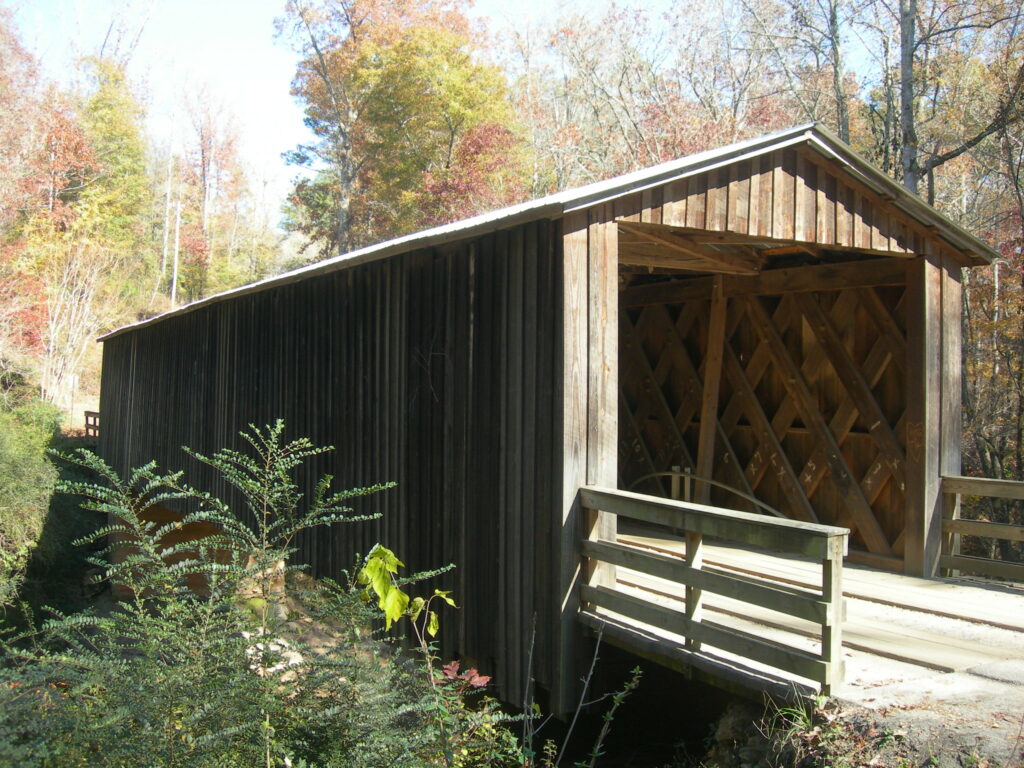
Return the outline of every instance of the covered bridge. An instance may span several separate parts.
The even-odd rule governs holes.
[[[961,268],[986,263],[993,251],[888,179],[822,127],[806,125],[373,246],[200,301],[104,336],[100,453],[120,470],[151,460],[188,471],[195,484],[224,492],[179,446],[206,452],[237,444],[239,429],[284,418],[291,434],[338,447],[313,470],[334,474],[338,488],[395,480],[399,487],[366,503],[384,517],[301,540],[301,555],[318,574],[335,574],[379,539],[416,569],[457,563],[448,579],[463,608],[445,622],[445,652],[470,658],[495,677],[503,698],[517,703],[531,683],[551,693],[555,709],[567,706],[578,674],[573,664],[585,628],[633,621],[668,631],[636,635],[635,647],[677,648],[681,659],[714,647],[828,686],[837,674],[839,569],[849,539],[849,559],[885,570],[932,576],[940,566],[941,476],[959,473]],[[702,535],[810,558],[824,569],[816,593],[700,569]],[[819,647],[775,651],[765,639],[701,622],[702,594],[716,591],[821,625]],[[631,567],[678,583],[686,594],[678,614],[618,589],[615,570]],[[686,546],[643,549],[643,539],[661,523]]]

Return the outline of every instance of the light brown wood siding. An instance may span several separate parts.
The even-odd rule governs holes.
[[[894,569],[901,567],[908,476],[904,416],[908,406],[905,278],[867,267],[858,284],[839,290],[825,290],[831,273],[825,268],[804,269],[821,280],[784,281],[791,290],[782,293],[768,271],[758,278],[731,278],[723,280],[728,304],[723,347],[709,343],[711,303],[706,277],[676,284],[677,299],[672,301],[670,289],[626,292],[620,319],[620,419],[619,488],[667,496],[668,484],[654,479],[635,484],[641,476],[680,467],[700,467],[700,441],[714,435],[714,459],[705,455],[704,470],[719,481],[762,500],[792,519],[852,527],[851,543],[864,561]],[[709,411],[704,393],[708,362],[716,352],[724,355],[717,407]],[[756,512],[756,508],[723,490],[712,491],[712,503]]]
[[[798,146],[778,150],[761,156],[697,174],[665,186],[659,213],[661,223],[679,226],[810,243],[828,247],[889,254],[926,255],[949,250],[931,230],[889,205],[890,200],[852,178],[836,164],[809,148]]]

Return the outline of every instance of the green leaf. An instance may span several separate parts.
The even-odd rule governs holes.
[[[423,597],[416,597],[411,602],[409,610],[411,618],[414,622],[418,618],[425,604]]]
[[[432,637],[436,636],[436,635],[439,630],[439,622],[437,613],[434,611],[430,611],[429,616],[427,630],[428,634]]]
[[[435,589],[435,596],[441,597],[446,603],[453,607],[457,607],[457,606],[453,598],[450,597],[451,591]]]
[[[360,572],[361,576],[365,577],[366,581],[377,595],[382,602],[392,585],[391,578],[382,559],[373,558],[367,560],[366,564]]]
[[[396,587],[392,587],[382,599],[381,607],[385,614],[386,624],[386,629],[390,629],[391,624],[397,621],[404,615],[409,602],[409,596],[401,590]]]

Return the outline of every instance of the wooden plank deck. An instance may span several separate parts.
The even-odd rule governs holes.
[[[1024,665],[1024,585],[987,584],[978,581],[919,579],[847,564],[843,580],[846,614],[842,632],[847,681],[834,693],[848,699],[870,701],[873,689],[894,679],[939,673],[959,673],[993,665]],[[820,627],[813,623],[717,595],[705,594],[703,606],[707,620],[728,628],[814,650],[820,642]],[[820,588],[820,567],[814,560],[775,557],[765,553],[705,541],[704,562],[707,569],[744,574],[754,580],[811,590]],[[726,683],[777,692],[788,686],[804,687],[798,678],[780,682],[778,676],[723,653],[709,659],[683,653],[682,644],[674,667],[697,669],[708,680],[720,676]],[[616,589],[683,611],[685,589],[679,584],[618,567]],[[601,626],[621,646],[653,647],[674,640],[663,631],[610,617],[603,625],[592,616],[584,621],[594,628]],[[677,556],[685,554],[685,540],[628,527],[618,535],[618,542]]]

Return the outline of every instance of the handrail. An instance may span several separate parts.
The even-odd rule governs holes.
[[[100,419],[100,412],[86,410],[84,413],[84,417],[85,437],[99,437]]]
[[[841,681],[842,565],[849,533],[848,529],[784,519],[601,487],[584,487],[578,492],[588,526],[581,546],[584,580],[580,590],[582,618],[588,623],[599,622],[609,613],[684,639],[680,652],[696,654],[706,645],[817,683],[825,694]],[[720,570],[708,571],[703,568],[702,541],[704,535],[789,555],[810,556],[821,561],[823,585],[818,593]],[[703,618],[703,595],[704,591],[819,624],[822,642],[818,653],[746,633]],[[686,532],[685,557],[655,553],[615,540],[618,516]],[[685,588],[685,611],[654,602],[619,587],[615,570],[619,567],[679,584]]]
[[[1024,525],[964,519],[960,517],[961,496],[965,495],[1014,500],[1024,500],[1024,481],[951,475],[942,477],[943,509],[942,534],[942,549],[938,565],[948,576],[966,572],[990,578],[998,578],[1016,581],[1024,581],[1024,563],[1020,563],[961,554],[961,536],[965,535],[1013,541],[1024,541]]]
[[[785,515],[754,496],[727,484],[707,477],[700,476],[688,471],[664,471],[646,474],[632,482],[627,490],[632,490],[644,481],[660,477],[670,477],[691,480],[710,485],[729,491],[736,496],[765,510],[774,516],[785,519]]]

